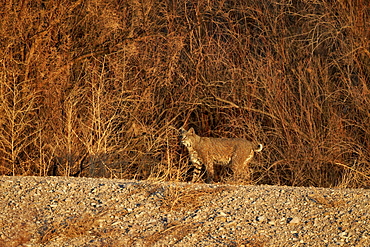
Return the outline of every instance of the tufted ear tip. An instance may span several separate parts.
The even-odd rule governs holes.
[[[261,152],[263,148],[263,144],[258,144],[258,148],[254,151],[257,152]]]

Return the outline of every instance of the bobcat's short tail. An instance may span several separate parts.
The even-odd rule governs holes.
[[[258,144],[258,148],[253,151],[257,152],[261,152],[263,148],[263,144]]]

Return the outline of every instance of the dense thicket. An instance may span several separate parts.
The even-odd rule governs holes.
[[[230,1],[182,0],[166,1],[146,0],[25,1],[3,1],[0,6],[0,175],[51,175],[131,178],[146,179],[187,180],[188,162],[185,150],[178,145],[177,130],[180,126],[194,127],[199,134],[205,136],[243,137],[265,143],[265,150],[252,163],[254,183],[282,184],[300,186],[368,187],[370,172],[370,43],[370,7],[367,0],[318,1],[302,0],[294,1],[282,0],[276,1],[262,0]]]

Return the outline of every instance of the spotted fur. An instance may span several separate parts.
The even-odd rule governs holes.
[[[215,169],[215,164],[225,165],[230,167],[233,171],[234,177],[238,179],[249,180],[250,177],[248,164],[254,156],[255,152],[260,152],[263,148],[263,144],[258,144],[257,147],[251,142],[241,138],[217,138],[201,137],[196,134],[193,128],[188,131],[180,127],[180,134],[181,144],[187,147],[191,161],[194,166],[194,172],[192,181],[195,182],[199,179],[202,167],[203,164],[206,169],[206,177],[208,183],[214,181]]]

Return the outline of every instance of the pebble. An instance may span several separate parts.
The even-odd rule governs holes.
[[[288,221],[289,224],[296,224],[300,223],[300,218],[296,217],[292,217],[294,218],[289,218]]]
[[[256,220],[260,222],[261,222],[265,221],[266,217],[264,216],[258,216]]]

